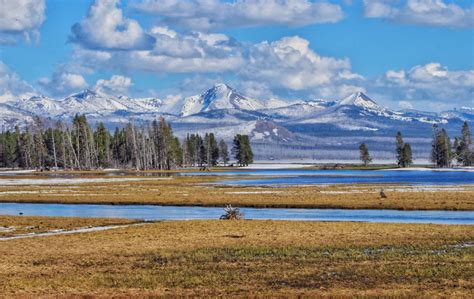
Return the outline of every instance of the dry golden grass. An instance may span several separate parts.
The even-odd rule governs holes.
[[[304,222],[272,221],[216,221],[201,221],[162,222],[101,232],[0,242],[0,290],[3,295],[35,296],[42,295],[56,296],[87,295],[115,296],[176,295],[203,296],[246,296],[250,295],[273,296],[372,296],[381,295],[423,297],[445,296],[460,297],[472,297],[474,285],[474,248],[465,245],[474,242],[473,226]]]
[[[137,220],[106,218],[77,218],[55,217],[37,217],[23,216],[19,217],[13,216],[0,216],[0,237],[9,237],[29,233],[43,233],[58,229],[69,230],[88,227],[92,227],[127,224],[130,224],[138,222]]]
[[[382,185],[352,185],[318,186],[294,186],[278,188],[270,187],[214,186],[205,184],[225,179],[217,176],[203,177],[178,177],[167,180],[151,180],[90,183],[62,185],[2,186],[0,177],[0,202],[31,202],[129,204],[192,205],[211,206],[224,206],[231,203],[233,206],[258,207],[325,208],[372,209],[434,210],[474,210],[474,186],[459,186],[458,188],[440,187],[435,192],[408,186],[383,186],[388,197],[385,201],[380,199],[379,192]],[[105,177],[89,174],[80,174],[83,178]],[[41,178],[41,176],[22,176],[22,178]]]

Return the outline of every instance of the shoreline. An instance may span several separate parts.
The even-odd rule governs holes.
[[[450,211],[469,212],[474,211],[474,209],[460,209],[455,207],[443,209],[419,208],[401,207],[399,208],[374,206],[358,207],[351,207],[343,205],[313,204],[239,204],[229,203],[221,204],[205,203],[199,204],[175,202],[177,203],[168,202],[164,203],[142,202],[108,202],[104,201],[100,202],[89,201],[77,202],[73,202],[57,200],[43,200],[39,201],[29,200],[22,200],[18,201],[12,200],[0,200],[0,204],[47,204],[70,205],[77,205],[116,206],[144,206],[181,207],[224,208],[229,204],[235,207],[243,208],[264,209],[294,209],[323,210],[376,210],[399,211]]]

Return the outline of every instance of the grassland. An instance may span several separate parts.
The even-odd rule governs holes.
[[[112,181],[90,182],[78,184],[73,183],[74,178],[68,183],[59,185],[54,183],[42,185],[2,185],[2,179],[20,179],[20,177],[0,177],[0,202],[28,202],[59,203],[142,204],[169,205],[225,206],[227,204],[244,207],[318,208],[374,209],[427,210],[474,210],[474,186],[415,187],[395,185],[345,185],[323,186],[289,186],[280,188],[268,187],[220,186],[208,184],[227,177],[209,176],[204,177],[192,176],[174,176],[169,179],[146,177],[141,176],[146,180],[130,181]],[[71,173],[82,178],[108,178],[112,179],[131,178],[137,178],[137,175],[121,176],[106,176],[96,173],[83,173],[79,174]],[[21,179],[46,180],[42,175],[26,176],[21,175]],[[382,186],[388,198],[381,201],[379,193]]]
[[[0,244],[0,290],[3,295],[36,296],[40,295],[59,296],[83,295],[120,296],[140,295],[237,296],[261,295],[265,296],[372,296],[381,295],[423,297],[445,296],[460,297],[472,297],[474,286],[474,232],[472,226],[303,222],[267,221],[214,221],[161,222],[100,232],[5,241]],[[44,223],[51,221],[45,218]]]
[[[0,238],[16,236],[24,234],[34,234],[50,232],[56,230],[70,230],[93,227],[130,224],[138,222],[137,220],[106,218],[77,218],[55,217],[30,217],[0,216]]]

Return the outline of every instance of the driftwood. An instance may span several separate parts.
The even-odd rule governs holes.
[[[230,205],[228,205],[224,208],[224,212],[226,212],[219,218],[222,220],[239,220],[243,218],[243,213],[241,213],[239,208],[237,207],[235,207],[235,208]]]

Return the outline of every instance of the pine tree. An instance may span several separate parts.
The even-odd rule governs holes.
[[[0,161],[2,161],[2,167],[13,168],[16,166],[16,160],[15,162],[16,156],[16,141],[15,134],[9,131],[4,132],[2,136],[0,147],[1,148],[0,152],[1,158],[0,156]]]
[[[223,139],[221,139],[219,145],[219,154],[222,161],[225,167],[229,160],[229,154],[227,145]]]
[[[98,125],[94,134],[94,137],[96,145],[97,158],[99,167],[109,167],[110,165],[111,154],[110,153],[110,135],[108,131],[105,127],[101,121]]]
[[[473,164],[472,157],[471,144],[472,146],[472,137],[470,129],[468,124],[466,120],[463,124],[461,133],[462,133],[461,139],[459,143],[459,156],[458,158],[460,162],[461,162],[463,166],[469,166]]]
[[[446,167],[450,166],[453,155],[451,151],[451,143],[449,137],[447,133],[444,129],[439,130],[438,126],[435,125],[433,128],[433,134],[432,149],[431,158],[433,163],[438,167]]]
[[[396,146],[397,162],[398,166],[403,168],[408,167],[412,164],[412,157],[411,146],[407,143],[404,142],[401,132],[397,132],[396,139]]]
[[[396,149],[397,159],[397,163],[399,167],[405,167],[404,164],[403,155],[404,143],[401,132],[397,132],[396,139]]]
[[[401,167],[408,167],[412,165],[413,163],[412,156],[412,152],[410,144],[406,143],[405,142],[402,152],[403,166]]]
[[[237,162],[240,166],[247,166],[252,163],[253,163],[253,154],[250,143],[248,135],[243,135],[237,134],[234,138],[233,143],[233,147],[232,151]]]
[[[369,151],[365,143],[362,143],[359,147],[360,154],[360,158],[364,165],[364,166],[368,166],[368,165],[372,160],[372,158],[370,156]]]
[[[219,154],[219,149],[217,143],[217,142],[213,133],[207,133],[205,134],[204,143],[206,155],[206,159],[208,166],[215,166],[218,164]]]

